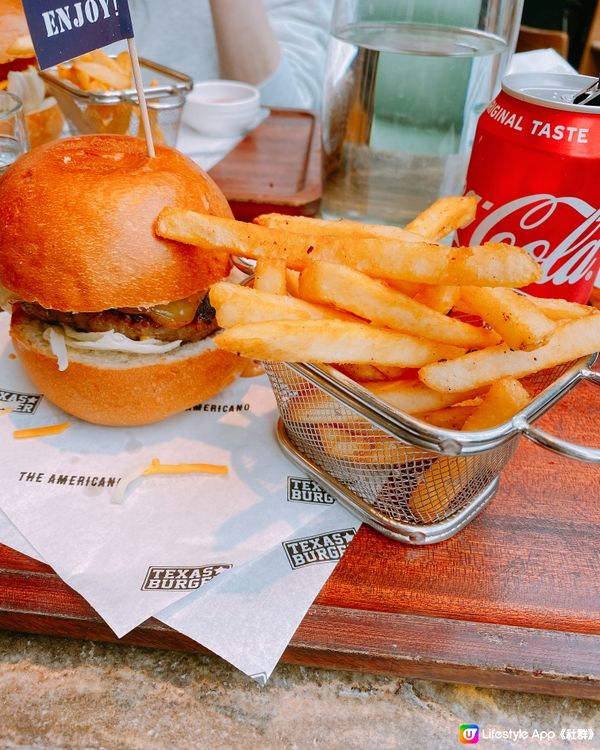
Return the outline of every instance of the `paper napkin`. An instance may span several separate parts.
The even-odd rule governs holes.
[[[276,406],[267,378],[241,379],[213,401],[154,426],[131,428],[98,427],[73,419],[71,427],[61,435],[20,441],[13,438],[14,429],[57,423],[69,418],[34,389],[15,360],[7,334],[7,321],[0,321],[0,406],[13,407],[12,413],[0,417],[1,467],[0,507],[18,530],[65,582],[85,597],[119,637],[220,574],[259,558],[322,514],[324,503],[332,502],[321,490],[297,493],[298,482],[314,487],[282,454],[274,441]],[[229,476],[185,475],[148,477],[135,482],[120,506],[110,502],[120,483],[133,471],[148,466],[155,456],[163,463],[215,463],[229,466]],[[323,532],[331,531],[331,523],[324,520]]]
[[[360,523],[336,503],[325,510],[295,534],[256,560],[219,578],[210,586],[178,602],[157,615],[158,619],[213,651],[262,684],[266,682],[311,604],[329,577],[355,535]]]

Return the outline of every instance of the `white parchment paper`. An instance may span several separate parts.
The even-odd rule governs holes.
[[[158,619],[210,649],[262,684],[268,679],[311,604],[341,558],[359,526],[359,522],[340,506],[336,504],[326,509],[292,537],[279,544],[259,558],[243,567],[224,574],[207,587],[171,606],[157,615]]]
[[[242,379],[198,411],[190,411],[153,426],[134,428],[97,427],[75,419],[64,434],[28,440],[14,440],[13,429],[50,424],[71,419],[38,394],[13,357],[6,330],[8,315],[0,323],[0,406],[13,406],[14,412],[0,417],[1,470],[0,506],[10,521],[56,572],[91,604],[119,637],[180,599],[224,571],[230,571],[259,558],[317,518],[331,499],[319,490],[295,493],[298,482],[314,487],[281,453],[274,440],[276,406],[267,378]],[[134,468],[147,466],[155,456],[163,463],[206,462],[228,465],[229,476],[189,475],[147,477],[132,486],[122,505],[110,504],[115,485]],[[331,531],[331,522],[323,518],[325,532]]]
[[[256,559],[239,568],[224,571],[207,586],[202,587],[156,615],[159,620],[205,646],[264,686],[310,606],[342,557],[358,526],[357,521],[338,504],[330,504],[315,519],[298,531],[296,536],[282,542]],[[0,542],[34,558],[42,560],[39,554],[18,531],[4,513],[0,512]]]
[[[0,543],[34,559],[44,562],[43,558],[40,554],[27,540],[12,523],[4,513],[0,510]]]

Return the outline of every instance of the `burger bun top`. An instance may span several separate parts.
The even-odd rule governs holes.
[[[157,237],[153,225],[162,209],[169,206],[225,217],[232,215],[226,199],[212,179],[191,160],[172,148],[156,144],[156,158],[148,158],[144,140],[124,135],[86,135],[52,142],[32,150],[19,158],[0,178],[0,284],[22,299],[38,303],[46,308],[64,311],[93,312],[118,307],[148,307],[191,296],[227,275],[230,265],[228,256]]]

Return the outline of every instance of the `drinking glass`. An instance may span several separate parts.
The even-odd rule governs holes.
[[[0,174],[22,154],[29,149],[29,142],[23,112],[23,106],[21,100],[13,94],[6,91],[0,91]]]
[[[522,9],[521,0],[338,0],[334,4],[322,113],[323,153],[323,195],[320,213],[327,218],[343,217],[378,223],[405,224],[440,195],[461,194],[477,118],[496,93],[504,69],[516,41]]]

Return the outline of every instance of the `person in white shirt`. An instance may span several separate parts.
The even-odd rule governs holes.
[[[140,55],[182,71],[197,81],[223,78],[244,81],[258,86],[264,105],[316,109],[320,104],[332,5],[332,0],[129,0],[137,44]]]

